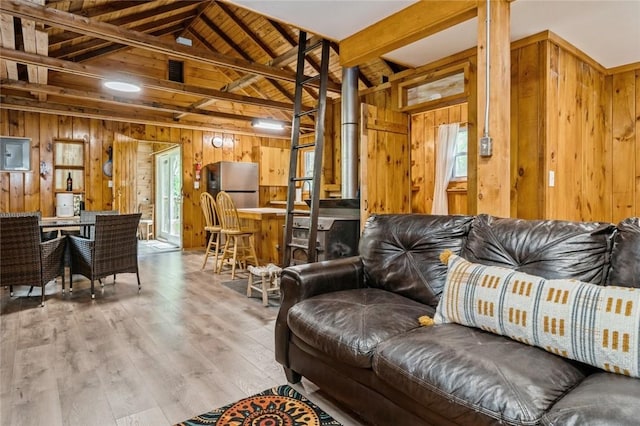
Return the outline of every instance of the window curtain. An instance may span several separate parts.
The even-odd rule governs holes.
[[[451,178],[454,161],[456,140],[459,128],[459,123],[439,125],[436,147],[436,169],[435,184],[432,210],[432,214],[436,214],[443,215],[448,214],[447,187]]]

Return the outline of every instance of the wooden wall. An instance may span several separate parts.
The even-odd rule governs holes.
[[[258,162],[253,156],[253,147],[261,146],[288,147],[289,142],[285,140],[242,135],[225,134],[223,148],[213,148],[210,142],[215,133],[202,131],[125,123],[6,110],[0,110],[0,134],[7,136],[32,137],[32,171],[17,173],[0,172],[0,211],[6,212],[33,211],[40,210],[43,216],[55,216],[55,197],[53,191],[53,173],[41,177],[39,173],[39,165],[42,160],[51,167],[53,159],[53,138],[85,139],[89,142],[90,160],[85,169],[87,186],[85,201],[87,210],[108,210],[113,208],[113,190],[108,186],[109,178],[103,174],[102,166],[108,159],[107,148],[113,145],[115,136],[119,134],[132,139],[149,143],[158,142],[172,142],[182,144],[183,176],[183,244],[185,248],[204,246],[203,220],[199,203],[200,193],[206,189],[203,183],[198,190],[194,190],[195,163],[200,161],[204,164],[219,161],[237,161]],[[261,205],[266,205],[269,199],[286,199],[286,188],[260,187]]]
[[[625,217],[640,216],[640,139],[638,125],[640,114],[640,69],[628,69],[612,74],[553,34],[551,38],[523,44],[512,50],[511,133],[511,215],[515,217],[603,221],[616,222]]]

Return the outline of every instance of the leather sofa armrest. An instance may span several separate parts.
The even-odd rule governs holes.
[[[275,354],[276,360],[288,368],[288,349],[290,334],[287,322],[288,311],[292,306],[301,301],[320,294],[338,291],[365,287],[364,268],[361,258],[356,256],[288,267],[283,270],[280,283],[281,295],[281,304],[275,326]]]

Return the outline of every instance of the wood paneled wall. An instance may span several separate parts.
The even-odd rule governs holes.
[[[87,186],[85,201],[87,210],[108,210],[114,207],[113,192],[109,185],[109,178],[103,174],[102,166],[108,159],[107,147],[113,146],[116,135],[147,143],[160,142],[171,142],[182,144],[183,180],[183,244],[184,248],[199,247],[205,245],[205,237],[202,229],[204,220],[201,213],[199,202],[200,193],[206,189],[203,183],[198,190],[194,189],[195,163],[200,161],[204,164],[220,161],[238,161],[257,162],[252,153],[254,147],[261,146],[288,147],[290,143],[286,140],[243,135],[223,134],[224,144],[222,148],[214,148],[211,144],[214,132],[134,124],[6,110],[0,110],[0,133],[5,136],[32,137],[32,171],[16,173],[0,172],[0,211],[6,212],[33,211],[40,210],[43,216],[55,216],[55,197],[53,191],[53,173],[40,177],[39,166],[41,160],[51,167],[53,159],[53,138],[85,139],[89,142],[90,160],[85,169]],[[260,205],[267,205],[270,199],[286,199],[286,188],[260,187]],[[137,178],[143,173],[147,171],[137,170]]]
[[[631,69],[612,75],[556,37],[522,45],[512,50],[511,133],[511,184],[511,215],[515,217],[603,221],[616,222],[625,217],[640,216],[640,133],[638,126],[640,115],[640,69]]]
[[[436,144],[438,133],[438,125],[454,123],[467,123],[468,109],[466,103],[414,114],[411,117],[411,180],[412,190],[411,205],[413,213],[431,213],[435,183],[436,153]],[[467,202],[466,192],[457,184],[455,194],[448,198],[455,197],[455,203],[451,203],[449,210],[451,214],[464,214],[467,210],[466,206]]]

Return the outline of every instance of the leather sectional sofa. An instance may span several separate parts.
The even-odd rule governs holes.
[[[283,365],[289,382],[296,383],[304,376],[370,423],[377,425],[473,425],[498,424],[529,425],[631,425],[640,423],[640,379],[609,372],[491,332],[454,323],[420,326],[418,319],[426,315],[433,318],[447,279],[447,266],[440,261],[442,251],[449,250],[470,262],[504,267],[548,279],[566,278],[604,286],[640,287],[640,219],[631,217],[617,225],[591,222],[534,221],[486,216],[379,215],[369,218],[360,240],[359,256],[285,268],[281,282],[283,298],[276,324],[276,360]],[[630,344],[638,345],[637,334]]]

